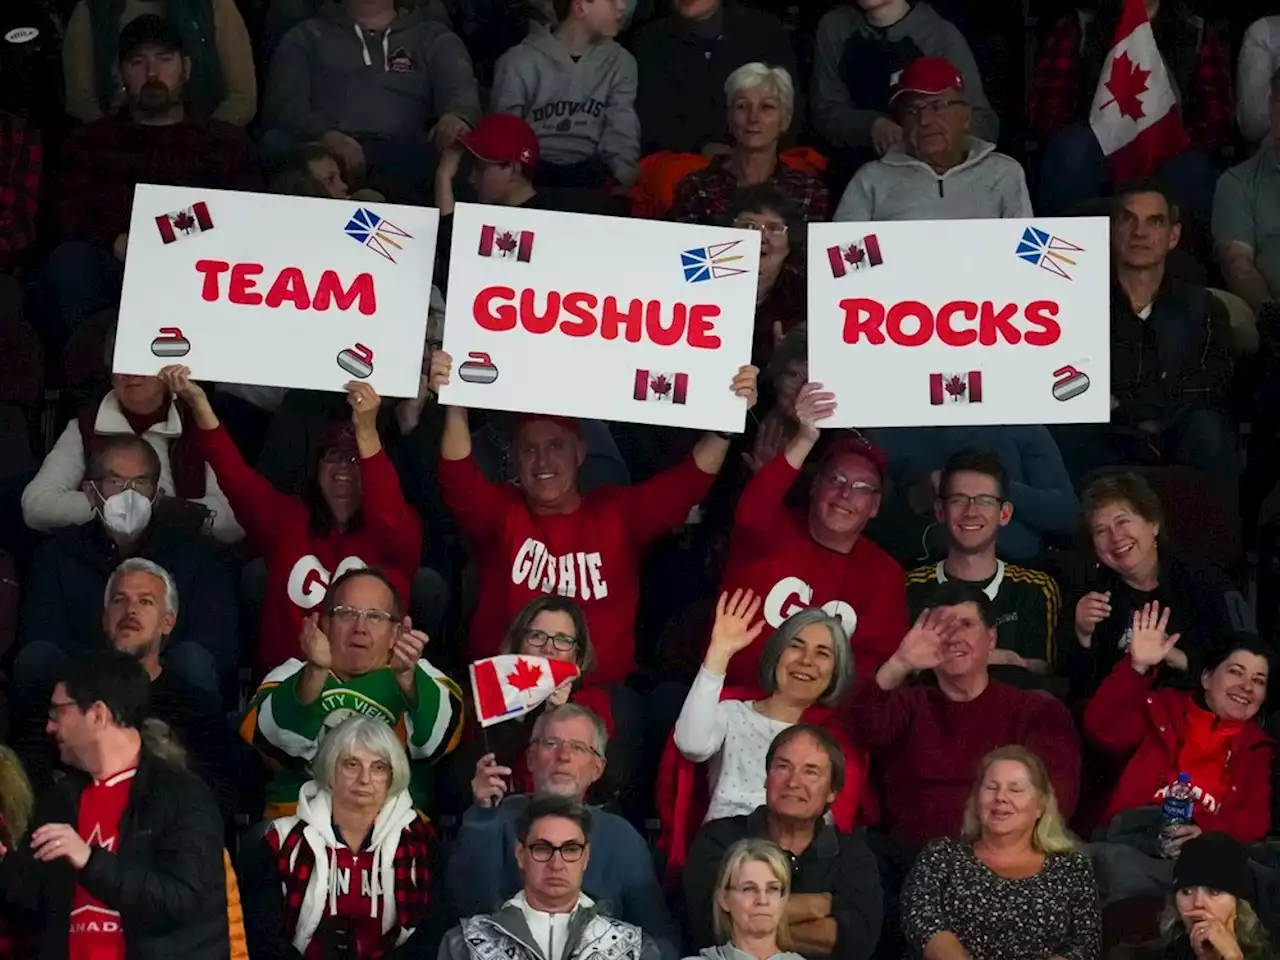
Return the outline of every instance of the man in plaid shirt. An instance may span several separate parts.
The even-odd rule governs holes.
[[[1056,215],[1107,192],[1108,178],[1104,157],[1088,122],[1091,105],[1113,40],[1122,0],[1105,0],[1099,15],[1076,11],[1057,21],[1037,59],[1029,95],[1028,114],[1031,131],[1045,146],[1036,211]],[[1200,220],[1207,219],[1219,170],[1209,158],[1231,142],[1235,107],[1231,66],[1224,37],[1203,19],[1190,13],[1182,0],[1147,0],[1146,4],[1159,50],[1174,84],[1183,122],[1191,141],[1191,148],[1167,160],[1157,173],[1170,186],[1185,213]]]
[[[221,123],[200,121],[189,116],[184,105],[184,89],[191,67],[176,29],[157,15],[140,15],[124,27],[119,38],[120,70],[128,101],[121,112],[75,129],[65,144],[52,221],[60,243],[51,256],[45,276],[53,319],[64,334],[91,313],[110,308],[118,300],[135,184],[144,183],[242,190],[260,189],[260,175],[253,161],[250,144],[243,130]]]
[[[38,130],[29,126],[20,116],[0,110],[0,272],[11,272],[35,242],[44,164],[41,138]]]

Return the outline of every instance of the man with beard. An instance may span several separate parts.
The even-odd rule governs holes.
[[[793,406],[797,432],[783,450],[760,468],[746,487],[737,505],[721,592],[748,589],[765,598],[762,614],[773,629],[802,608],[819,607],[842,622],[849,634],[859,681],[869,677],[891,656],[908,625],[903,571],[897,562],[862,534],[867,524],[879,511],[882,485],[889,464],[883,452],[859,435],[844,436],[828,444],[811,488],[807,513],[791,509],[785,499],[819,440],[819,422],[835,412],[834,395],[815,382],[800,388]],[[753,688],[764,639],[758,639],[731,659],[725,684]]]
[[[64,146],[62,170],[55,191],[54,227],[60,244],[51,255],[44,278],[50,318],[65,332],[89,315],[112,306],[118,298],[127,243],[134,187],[140,182],[202,189],[261,190],[261,182],[245,131],[220,122],[197,120],[188,111],[183,100],[191,66],[176,28],[155,14],[136,17],[121,30],[118,43],[120,73],[127,103],[120,112],[74,130]]]
[[[1014,508],[1007,498],[1008,476],[998,457],[989,451],[963,450],[951,456],[941,472],[935,509],[936,521],[946,530],[949,551],[943,560],[914,569],[907,575],[907,598],[912,618],[928,607],[937,585],[954,581],[982,591],[990,601],[995,619],[997,644],[989,659],[992,677],[1015,686],[1043,687],[1054,666],[1053,639],[1061,609],[1061,596],[1055,580],[1048,574],[999,560],[996,547],[998,531],[1011,521]]]

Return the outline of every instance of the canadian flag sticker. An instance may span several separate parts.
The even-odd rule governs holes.
[[[684,373],[667,373],[638,369],[635,374],[634,389],[634,399],[639,401],[664,402],[683,405],[687,402],[688,375]]]
[[[478,254],[485,257],[516,260],[520,262],[527,262],[531,260],[534,241],[534,231],[515,231],[490,225],[483,225],[481,232]]]
[[[206,203],[202,201],[182,210],[157,216],[155,220],[163,243],[168,244],[213,229],[214,225]]]
[[[930,375],[930,401],[932,405],[940,405],[952,403],[977,403],[982,401],[982,374],[978,370],[965,373],[935,373]]]

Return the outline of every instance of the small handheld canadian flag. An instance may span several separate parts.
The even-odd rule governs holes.
[[[578,677],[581,672],[575,663],[534,656],[514,655],[501,655],[472,662],[469,668],[477,719],[482,728],[527,714],[546,701],[559,686]]]

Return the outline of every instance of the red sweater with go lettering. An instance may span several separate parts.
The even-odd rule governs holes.
[[[860,537],[848,555],[830,550],[811,539],[806,513],[785,506],[784,498],[800,474],[780,453],[761,468],[746,486],[738,502],[721,591],[749,588],[764,599],[762,614],[773,629],[804,607],[821,607],[842,621],[849,633],[859,679],[872,677],[882,663],[892,656],[909,628],[904,570],[892,557],[865,537]],[[768,638],[767,633],[730,659],[725,684],[758,689],[757,670],[760,654]]]
[[[490,483],[470,456],[460,460],[440,460],[438,477],[442,498],[467,536],[478,570],[480,599],[469,633],[468,656],[472,660],[495,655],[510,623],[528,602],[541,595],[556,594],[577,600],[585,614],[598,665],[585,682],[596,684],[620,684],[635,670],[634,627],[639,591],[640,566],[645,549],[658,538],[679,528],[707,492],[715,476],[701,471],[692,457],[641,484],[597,490],[583,496],[580,505],[569,514],[544,515],[531,512],[519,487]]]

